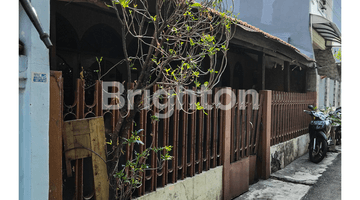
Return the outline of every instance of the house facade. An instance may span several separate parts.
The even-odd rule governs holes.
[[[285,41],[299,49],[304,54],[316,60],[316,69],[307,69],[306,91],[318,91],[318,107],[323,108],[332,106],[337,107],[341,106],[341,64],[340,60],[335,60],[333,54],[338,51],[341,44],[341,34],[340,30],[341,24],[341,0],[311,0],[307,1],[285,0],[240,0],[235,2],[234,12],[239,15],[240,19],[253,25]]]
[[[90,177],[88,163],[84,162],[84,170],[78,173],[79,168],[73,164],[68,168],[61,164],[64,159],[62,147],[49,146],[49,135],[54,133],[48,129],[51,120],[50,83],[51,70],[62,72],[63,81],[56,82],[63,87],[63,98],[59,129],[63,121],[85,118],[94,116],[86,116],[85,112],[92,110],[91,105],[95,98],[93,88],[78,91],[80,81],[91,86],[97,78],[98,63],[95,58],[103,57],[101,70],[105,71],[115,64],[122,56],[120,36],[121,32],[116,17],[101,1],[85,0],[70,0],[48,1],[32,0],[31,3],[42,26],[43,31],[49,34],[53,46],[48,48],[39,36],[39,32],[31,22],[29,14],[25,12],[23,5],[19,3],[19,39],[23,49],[19,56],[20,146],[20,199],[47,199],[56,193],[64,199],[72,199],[76,193],[80,199],[89,191],[84,191],[93,186],[92,182],[86,179]],[[305,93],[309,91],[316,91],[317,82],[309,86],[307,80],[313,76],[310,72],[316,72],[314,63],[311,36],[295,35],[282,31],[272,33],[264,28],[259,29],[256,23],[248,24],[242,21],[237,21],[234,26],[236,32],[230,43],[228,54],[228,66],[218,87],[230,87],[236,90],[271,90],[280,92]],[[215,116],[214,112],[212,118],[200,117],[214,124],[214,128],[196,128],[196,122],[195,117],[188,117],[187,122],[192,118],[191,127],[194,131],[190,133],[177,131],[179,136],[192,135],[193,140],[182,139],[183,144],[178,152],[184,151],[178,159],[186,158],[181,166],[174,162],[170,164],[175,167],[171,171],[167,164],[165,172],[154,174],[150,179],[144,182],[144,187],[136,191],[136,195],[140,196],[153,191],[158,187],[164,187],[168,184],[193,176],[201,180],[206,180],[206,175],[212,177],[210,169],[216,171],[216,184],[210,186],[215,188],[214,192],[221,197],[224,193],[222,182],[224,171],[222,166],[224,162],[222,145],[230,149],[230,145],[221,144],[222,131],[216,127]],[[127,76],[125,65],[119,65],[102,79],[109,81],[125,81]],[[201,140],[195,133],[200,132],[206,133],[214,136],[206,136],[209,142],[211,137],[216,155],[208,152],[194,146],[209,143]],[[57,186],[52,185],[50,165],[55,158],[61,167],[57,168]],[[83,93],[83,113],[74,114],[77,101]],[[108,116],[109,112],[104,112],[105,128],[111,127],[114,119]],[[130,37],[126,42],[130,53],[137,41]],[[247,151],[247,169],[250,164],[255,172],[254,162],[249,160],[250,155],[252,160],[256,157]],[[195,191],[206,191],[196,188],[200,184],[194,184],[187,193]],[[244,112],[237,112],[237,120],[245,120]],[[205,152],[208,159],[202,161],[195,160]],[[248,117],[247,129],[256,131]],[[266,17],[262,19],[260,14],[254,18],[271,24]],[[303,120],[303,126],[299,135],[305,134],[306,120]],[[131,75],[134,81],[139,74],[135,69]],[[52,150],[63,155],[55,157],[49,153]],[[292,138],[298,135],[291,132],[285,138]],[[298,26],[305,27],[309,24],[299,22]],[[240,145],[235,156],[239,159]],[[81,173],[80,182],[74,178]],[[249,114],[257,112],[247,108]],[[230,136],[230,126],[222,125],[227,128]],[[228,123],[236,118],[229,117]],[[255,180],[254,172],[250,182]],[[66,173],[74,174],[68,178]],[[202,171],[203,164],[208,166]],[[252,5],[245,5],[251,10]],[[58,131],[61,139],[62,130]],[[239,123],[233,122],[232,127]],[[174,177],[169,182],[168,177]],[[203,145],[204,149],[211,148]],[[178,179],[177,174],[183,175]],[[317,81],[319,76],[315,73]],[[202,178],[197,175],[202,173]],[[304,45],[301,41],[307,41]],[[156,183],[156,179],[162,179]],[[177,120],[181,122],[186,120]]]

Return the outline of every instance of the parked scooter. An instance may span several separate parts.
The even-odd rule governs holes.
[[[333,125],[335,128],[335,137],[336,145],[340,145],[341,143],[341,107],[340,107],[336,109],[334,113],[333,118],[335,118],[335,120],[333,124]]]
[[[312,110],[311,111],[305,110],[303,111],[313,117],[315,119],[310,122],[309,127],[310,140],[308,148],[309,150],[309,155],[310,161],[314,162],[315,163],[319,163],[325,157],[328,150],[328,146],[335,145],[335,141],[331,138],[332,121],[329,117],[334,115],[334,111],[328,114],[324,114],[323,112],[319,111],[315,111],[313,106],[309,104],[308,108]]]

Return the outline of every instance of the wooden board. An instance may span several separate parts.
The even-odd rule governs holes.
[[[94,178],[95,192],[96,200],[109,200],[109,180],[107,174],[107,170],[106,163],[103,161],[106,160],[106,154],[105,156],[106,149],[105,132],[104,121],[102,117],[98,117],[93,120],[89,121],[91,144],[91,149],[99,154],[101,158],[97,155],[93,154],[92,157],[93,172]]]
[[[92,164],[94,180],[96,200],[108,200],[109,196],[109,182],[107,173],[106,160],[106,151],[105,130],[103,117],[93,117],[95,118],[90,118],[75,120],[68,121],[64,122],[64,135],[63,133],[64,141],[65,157],[67,161],[91,157],[92,159]]]

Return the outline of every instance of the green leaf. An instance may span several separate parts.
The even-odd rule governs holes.
[[[192,46],[196,45],[195,44],[192,39],[191,37],[190,40],[190,45]]]
[[[129,7],[130,0],[119,0],[119,4],[120,3],[122,7],[126,8]],[[116,5],[118,3],[116,1],[112,1],[115,2]]]
[[[195,3],[190,6],[192,7],[201,7],[203,6],[199,3]]]
[[[150,17],[154,20],[152,21],[156,21],[157,15],[153,16]]]

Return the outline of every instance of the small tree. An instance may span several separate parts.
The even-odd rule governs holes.
[[[115,11],[121,27],[122,47],[124,59],[119,62],[126,65],[127,73],[127,83],[135,83],[133,90],[139,90],[143,91],[152,87],[160,81],[164,90],[173,89],[193,84],[197,87],[204,85],[209,91],[217,84],[227,65],[227,54],[229,42],[234,32],[231,25],[234,18],[228,17],[231,12],[224,9],[228,7],[222,0],[202,0],[198,3],[188,0],[116,0],[106,5]],[[110,143],[113,147],[112,151],[108,158],[108,163],[111,169],[109,175],[111,184],[115,190],[120,192],[117,197],[125,199],[131,195],[133,188],[141,186],[141,178],[139,173],[145,170],[152,168],[144,164],[151,150],[157,152],[161,150],[170,151],[171,147],[152,148],[146,149],[142,154],[134,152],[134,159],[126,163],[123,168],[119,167],[119,159],[123,152],[123,146],[135,143],[142,145],[139,135],[141,130],[133,132],[130,138],[126,138],[128,131],[132,125],[135,116],[143,107],[141,96],[137,95],[134,101],[133,110],[128,110],[126,104],[120,111],[122,117],[116,122],[115,133],[111,134],[111,141],[120,141]],[[137,41],[137,49],[130,52],[126,44],[129,39]],[[132,80],[131,71],[135,71],[139,74],[136,80]],[[170,155],[166,154],[159,159],[159,163],[163,160],[171,159]],[[204,59],[208,59],[208,63],[205,67],[203,63]],[[131,84],[127,84],[128,91]],[[204,109],[200,105],[197,109]],[[205,79],[199,80],[202,75]]]

